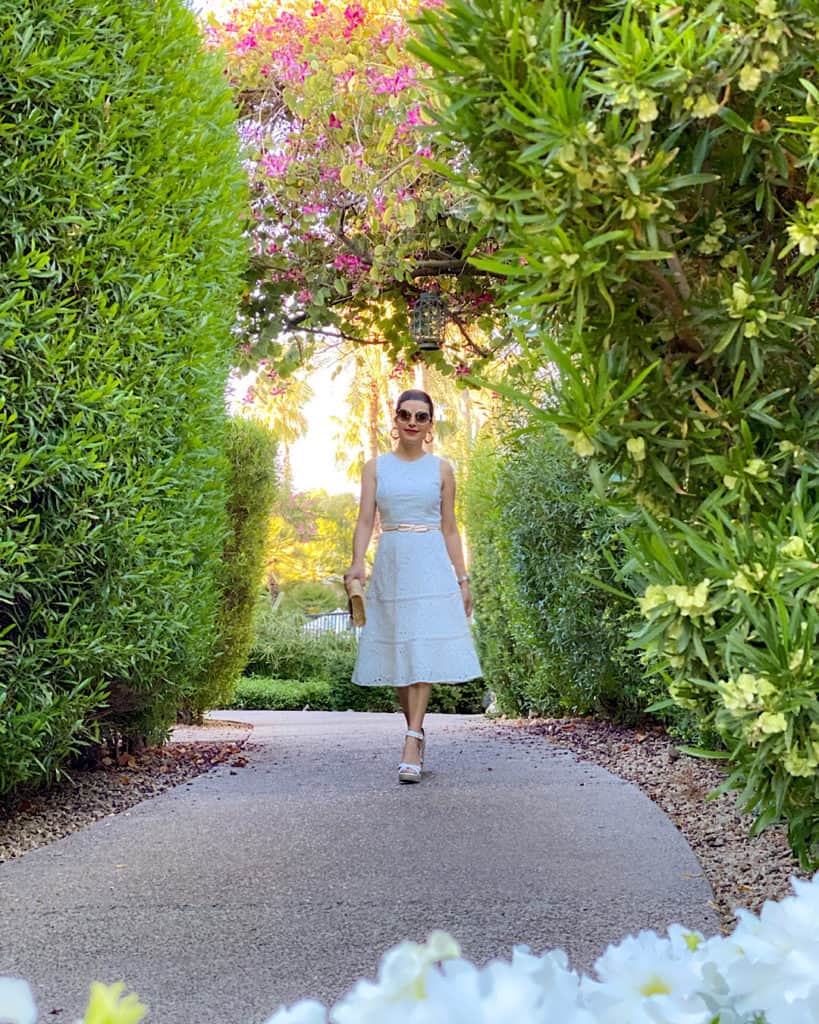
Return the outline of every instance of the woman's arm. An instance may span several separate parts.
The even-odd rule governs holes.
[[[371,459],[364,466],[362,473],[361,492],[358,517],[353,536],[353,546],[352,563],[344,575],[345,586],[353,579],[358,579],[363,585],[366,577],[365,555],[371,538],[375,519],[376,505],[376,459]]]
[[[458,578],[465,610],[467,616],[471,616],[473,603],[468,577],[466,571],[461,540],[455,516],[455,482],[454,473],[450,464],[442,459],[441,464],[441,528],[448,553]]]

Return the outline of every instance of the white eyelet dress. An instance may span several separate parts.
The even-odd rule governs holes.
[[[461,595],[441,531],[441,459],[429,453],[414,461],[406,461],[389,452],[378,457],[376,465],[377,484],[376,497],[382,528],[367,594],[366,623],[361,632],[357,660],[351,681],[362,686],[407,686],[418,682],[441,683],[464,683],[482,675]],[[426,532],[387,528],[400,525],[434,527]]]

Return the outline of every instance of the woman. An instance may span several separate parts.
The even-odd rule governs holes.
[[[463,683],[482,675],[468,623],[473,603],[454,511],[455,483],[452,467],[439,457],[424,452],[423,444],[430,441],[434,410],[431,398],[424,391],[410,390],[399,395],[392,434],[397,443],[395,449],[364,464],[359,514],[353,537],[353,562],[344,577],[345,583],[365,580],[365,554],[371,537],[377,508],[382,528],[367,597],[367,621],[361,634],[353,682],[363,686],[395,685],[407,725],[399,774],[400,782],[416,783],[421,780],[425,741],[423,723],[432,683]]]

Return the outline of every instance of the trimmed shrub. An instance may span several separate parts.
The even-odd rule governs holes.
[[[208,708],[229,706],[235,686],[246,665],[253,640],[253,620],[263,573],[267,525],[276,492],[275,456],[277,445],[272,434],[257,422],[238,417],[228,423],[227,450],[231,468],[228,483],[228,516],[230,530],[225,547],[222,568],[223,584],[221,604],[216,626],[218,645],[213,661],[207,667],[189,702],[191,716],[197,718]]]
[[[180,0],[52,0],[0,0],[0,94],[3,177],[0,195],[0,300],[3,340],[0,362],[0,503],[3,521],[0,556],[0,792],[54,775],[66,753],[100,726],[107,736],[161,738],[211,653],[220,593],[220,563],[226,529],[223,389],[232,350],[231,333],[246,255],[241,223],[246,201],[232,102],[216,56],[203,52],[195,19]]]
[[[248,661],[248,675],[305,682],[318,679],[328,684],[330,689],[330,705],[333,710],[347,710],[388,712],[401,710],[394,687],[360,687],[351,682],[357,651],[357,639],[352,631],[341,634],[312,632],[304,629],[305,619],[272,609],[267,599],[258,603],[255,624],[255,636]],[[485,685],[479,681],[459,686],[433,686],[428,711],[435,712],[468,714],[481,712]]]
[[[617,718],[638,718],[664,691],[647,677],[636,655],[627,651],[628,627],[637,614],[631,601],[599,586],[614,587],[620,554],[619,533],[626,520],[600,505],[592,493],[585,469],[558,433],[548,430],[537,433],[517,433],[498,446],[496,438],[479,446],[467,488],[467,514],[473,550],[478,634],[485,671],[495,688],[500,708],[510,713],[569,714],[604,713]]]
[[[303,710],[308,704],[311,710],[333,710],[330,697],[330,688],[326,680],[284,680],[253,676],[242,678],[237,684],[229,706],[235,709],[248,710]]]

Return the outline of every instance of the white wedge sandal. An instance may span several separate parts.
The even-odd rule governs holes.
[[[404,737],[411,737],[419,740],[421,744],[420,753],[420,763],[418,764],[403,762],[399,763],[398,769],[399,781],[403,783],[416,783],[421,781],[423,765],[425,741],[425,733],[414,730],[407,730]]]

